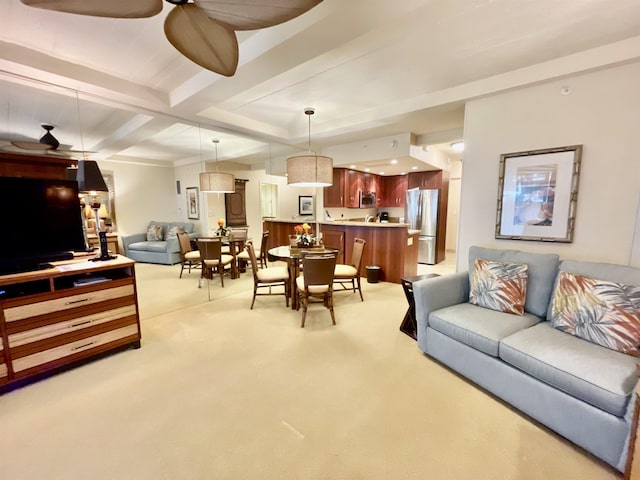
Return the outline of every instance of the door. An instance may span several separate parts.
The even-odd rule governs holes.
[[[242,180],[236,179],[235,184],[235,193],[225,193],[225,204],[226,224],[228,227],[239,226],[247,226],[246,215],[245,188],[246,180]]]

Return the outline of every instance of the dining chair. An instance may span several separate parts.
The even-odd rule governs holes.
[[[236,250],[232,250],[232,254],[235,254],[236,262],[236,267],[238,271],[244,271],[247,264],[250,264],[250,260],[248,252],[246,248],[246,243],[248,239],[248,228],[239,228],[231,229],[230,237],[231,245]]]
[[[302,257],[303,270],[303,274],[296,278],[296,292],[298,300],[298,305],[302,305],[303,310],[302,315],[301,328],[304,328],[309,303],[320,303],[312,299],[319,299],[325,307],[329,309],[333,325],[336,325],[333,304],[333,279],[336,262],[336,253],[328,254],[308,254]]]
[[[289,305],[289,296],[290,298],[289,285],[290,279],[287,267],[273,267],[259,268],[252,241],[248,241],[245,248],[250,259],[254,282],[253,297],[250,309],[253,309],[256,297],[259,295],[284,295],[287,308]],[[271,287],[280,287],[281,285],[283,288],[282,292],[278,291],[274,293]],[[257,290],[267,288],[269,293],[261,293]]]
[[[179,278],[181,278],[186,265],[188,268],[188,273],[190,273],[192,268],[200,268],[201,264],[200,251],[192,249],[191,240],[188,232],[178,232],[177,235],[179,245],[181,264],[181,268]]]
[[[345,290],[351,290],[352,288],[354,294],[357,289],[363,302],[363,296],[361,288],[361,283],[360,272],[364,248],[366,244],[366,240],[359,238],[355,238],[353,247],[351,260],[350,264],[336,264],[334,275],[334,283],[338,284]],[[351,283],[351,287],[347,288],[346,284]]]
[[[222,253],[222,238],[210,238],[205,240],[198,239],[197,244],[200,252],[202,265],[202,276],[207,278],[208,297],[211,301],[210,290],[210,281],[214,271],[219,272],[222,287],[224,287],[224,281],[225,267],[230,266],[233,261],[232,255]]]

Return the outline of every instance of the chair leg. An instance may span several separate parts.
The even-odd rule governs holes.
[[[356,280],[357,280],[357,288],[359,292],[361,299],[361,301],[365,301],[363,300],[363,296],[361,288],[361,280],[359,276],[358,276]]]
[[[307,306],[307,297],[305,296],[301,296],[300,300],[302,303],[303,309],[301,325],[301,328],[304,328],[306,317],[308,304]]]
[[[331,293],[327,294],[327,298],[328,308],[329,308],[332,321],[333,325],[336,325],[336,323],[333,306],[333,298]]]
[[[180,279],[182,276],[182,275],[184,267],[184,261],[181,266],[181,269],[179,277]]]
[[[253,297],[250,309],[253,309],[257,293],[257,285],[254,284]]]
[[[224,273],[224,266],[219,264],[218,269],[220,276],[221,282],[221,286],[224,287],[224,279],[223,281]]]
[[[288,309],[289,305],[289,296],[290,298],[289,284],[288,280],[284,282],[285,298],[286,306]]]

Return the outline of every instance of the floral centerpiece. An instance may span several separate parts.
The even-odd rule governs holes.
[[[310,232],[311,228],[309,224],[305,223],[302,225],[295,225],[294,229],[296,236],[296,242],[298,247],[308,247],[315,246],[317,242],[316,237]]]
[[[218,227],[218,228],[215,233],[219,236],[228,236],[229,234],[229,228],[225,226],[225,220],[221,218],[217,221]]]

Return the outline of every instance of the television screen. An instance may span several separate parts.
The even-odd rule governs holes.
[[[0,177],[0,221],[3,225],[0,241],[0,274],[35,269],[48,262],[71,257],[71,252],[85,249],[83,230],[77,182],[72,180],[39,179],[10,177]]]

